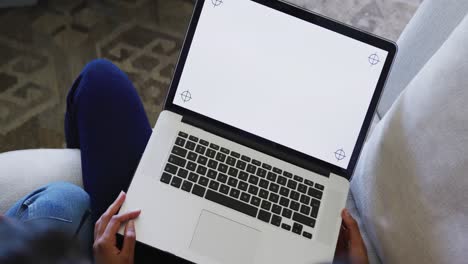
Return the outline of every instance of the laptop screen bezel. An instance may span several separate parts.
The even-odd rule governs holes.
[[[332,173],[342,176],[349,180],[353,173],[364,143],[369,128],[379,101],[394,58],[397,51],[397,47],[395,43],[357,29],[290,4],[275,0],[249,0],[257,3],[295,17],[305,21],[346,36],[389,52],[371,101],[358,137],[350,160],[346,169],[340,167],[306,154],[268,140],[240,129],[174,104],[173,102],[185,64],[204,4],[206,0],[198,0],[195,5],[190,24],[186,34],[184,43],[174,72],[172,81],[164,105],[164,110],[172,111],[183,116],[190,116],[192,119],[211,124],[221,130],[233,132],[261,144],[265,144],[274,149],[289,155],[293,155],[326,169]]]

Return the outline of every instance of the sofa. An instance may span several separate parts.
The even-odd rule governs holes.
[[[351,183],[351,189],[346,206],[357,219],[367,246],[371,263],[465,263],[468,256],[468,199],[468,134],[468,25],[468,0],[425,0],[420,7],[398,41],[399,51],[376,115]],[[82,186],[80,152],[72,149],[40,149],[36,150],[21,150],[0,154],[0,213],[4,212],[15,201],[35,188],[54,181],[66,181]]]

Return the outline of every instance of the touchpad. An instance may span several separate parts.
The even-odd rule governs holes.
[[[190,248],[202,255],[210,257],[220,262],[236,264],[241,263],[253,263],[259,242],[262,234],[257,230],[239,223],[233,221],[205,210],[203,210],[201,214],[200,218],[191,243]]]

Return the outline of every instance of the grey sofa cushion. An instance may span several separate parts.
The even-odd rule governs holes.
[[[364,148],[362,157],[357,167],[351,186],[356,205],[367,232],[383,262],[390,263],[466,263],[468,244],[468,144],[468,16],[459,25],[436,53],[425,65],[408,86],[375,129]]]
[[[464,0],[424,0],[412,19],[403,32],[398,41],[399,51],[396,58],[394,66],[390,75],[383,95],[378,108],[378,113],[382,118],[392,105],[398,96],[431,57],[437,51],[460,22],[468,11],[468,1]]]

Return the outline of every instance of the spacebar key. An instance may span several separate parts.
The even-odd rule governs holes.
[[[205,197],[205,198],[209,200],[225,206],[253,217],[256,217],[258,209],[250,205],[231,198],[227,196],[217,193],[209,189]]]

